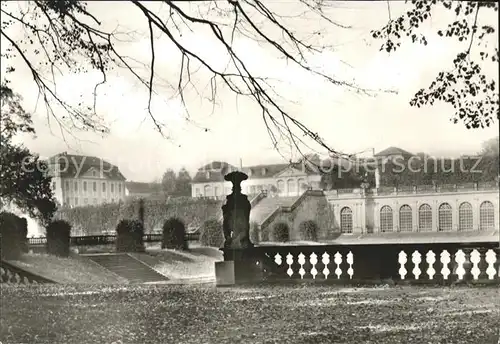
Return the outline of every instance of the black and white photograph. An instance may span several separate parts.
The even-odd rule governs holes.
[[[6,1],[0,3],[0,120],[0,344],[500,344],[500,316],[499,1],[396,0],[376,1],[293,0],[120,1],[72,0]]]

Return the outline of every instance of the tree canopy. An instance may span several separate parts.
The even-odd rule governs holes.
[[[1,37],[9,44],[9,48],[2,52],[2,62],[7,64],[7,73],[17,73],[17,68],[9,62],[19,58],[32,76],[49,117],[68,130],[80,129],[107,132],[109,128],[96,109],[100,86],[106,83],[109,72],[113,69],[133,76],[139,85],[147,89],[149,96],[146,104],[151,121],[160,133],[165,134],[169,124],[151,106],[152,98],[160,92],[160,83],[166,84],[187,110],[186,120],[190,122],[189,105],[184,98],[187,88],[199,88],[197,75],[202,72],[209,76],[209,96],[204,96],[215,105],[220,88],[226,88],[238,96],[250,98],[260,109],[260,114],[274,146],[282,139],[297,147],[307,144],[307,139],[314,141],[334,156],[349,156],[338,151],[322,139],[320,133],[311,130],[288,110],[274,90],[273,80],[255,73],[249,66],[250,57],[234,49],[234,42],[239,37],[249,38],[272,51],[276,56],[330,84],[362,94],[372,94],[386,90],[367,89],[353,81],[321,71],[310,63],[309,58],[330,48],[322,39],[321,30],[337,29],[350,30],[349,26],[334,19],[335,2],[320,0],[295,0],[293,15],[288,15],[290,6],[257,0],[236,0],[187,3],[170,1],[154,2],[131,1],[115,3],[117,20],[123,13],[117,9],[123,6],[132,11],[126,13],[144,23],[145,33],[149,38],[149,62],[146,73],[140,72],[141,61],[136,61],[117,49],[117,43],[137,39],[138,34],[111,27],[102,20],[99,13],[93,13],[84,1],[74,0],[52,1],[2,2]],[[440,72],[426,89],[417,90],[410,102],[412,106],[432,105],[437,101],[449,103],[456,109],[452,119],[456,123],[461,122],[468,128],[479,128],[491,125],[499,116],[497,83],[496,76],[487,75],[482,65],[487,61],[498,63],[498,42],[490,42],[497,36],[495,26],[482,23],[485,12],[498,12],[498,3],[482,1],[448,1],[425,0],[407,2],[408,11],[397,17],[392,18],[390,1],[387,2],[388,24],[382,28],[373,28],[373,38],[382,40],[381,49],[390,53],[406,42],[427,44],[426,36],[420,30],[438,8],[451,13],[450,21],[435,29],[438,35],[463,42],[463,49],[450,64],[449,70]],[[67,73],[84,73],[91,70],[98,71],[102,77],[93,87],[91,103],[83,101],[68,102],[61,97],[57,87],[58,77]],[[226,60],[223,64],[206,59],[186,45],[182,38],[185,32],[206,33],[225,50]],[[161,49],[159,36],[177,49],[180,62],[176,80],[162,80],[156,69],[156,54]],[[290,25],[290,19],[306,15],[319,27],[305,35]],[[18,40],[14,34],[23,28],[24,36]],[[7,75],[5,86],[10,83]],[[55,108],[63,109],[62,115]]]
[[[13,204],[21,210],[26,212],[32,217],[39,220],[42,224],[46,224],[51,220],[56,208],[56,204],[51,187],[51,178],[47,173],[48,165],[37,156],[21,145],[17,145],[12,142],[12,138],[19,133],[35,133],[31,120],[30,115],[23,110],[20,104],[21,99],[20,95],[14,93],[9,88],[2,86],[1,91],[1,132],[0,143],[0,193],[1,205]]]

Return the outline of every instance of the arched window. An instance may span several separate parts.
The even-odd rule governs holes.
[[[380,228],[381,232],[389,232],[393,230],[393,212],[391,207],[386,205],[381,208],[380,213]]]
[[[473,229],[473,211],[472,206],[469,202],[464,202],[460,204],[459,209],[459,231],[469,231]]]
[[[293,179],[289,179],[287,182],[287,190],[289,195],[295,195],[296,191],[296,183]]]
[[[211,196],[211,186],[209,185],[205,185],[204,188],[204,192],[203,196],[207,197],[210,196]]]
[[[452,208],[448,203],[444,203],[439,206],[438,213],[438,223],[439,225],[438,230],[441,231],[448,231],[452,230]]]
[[[491,202],[487,201],[484,201],[480,206],[480,229],[483,230],[494,229],[494,206]]]
[[[352,233],[353,226],[352,215],[352,210],[348,207],[344,207],[343,209],[342,207],[340,214],[340,218],[341,232],[344,233]]]
[[[432,211],[431,207],[427,204],[424,204],[419,207],[419,231],[431,231],[432,229]]]
[[[412,210],[410,206],[408,205],[404,205],[400,208],[399,213],[399,223],[400,231],[412,231],[413,227],[412,218]]]
[[[285,184],[283,180],[278,180],[277,183],[278,192],[279,194],[283,194],[285,191]]]

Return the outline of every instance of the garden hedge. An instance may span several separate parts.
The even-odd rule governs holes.
[[[271,235],[272,233],[271,241],[280,242],[285,242],[289,241],[289,232],[290,232],[288,224],[284,222],[279,222],[274,225],[273,229]]]
[[[139,220],[132,220],[126,219],[121,221],[116,228],[116,252],[144,252],[145,250],[144,241],[143,243],[144,228],[142,224]]]
[[[185,226],[183,222],[179,219],[175,218],[171,218],[166,220],[163,226],[162,248],[187,250],[187,242],[185,236]]]
[[[155,229],[161,229],[165,220],[169,218],[177,218],[182,219],[186,225],[194,223],[200,225],[205,221],[211,218],[220,216],[221,211],[222,201],[218,200],[188,198],[183,197],[181,198],[173,198],[169,200],[144,200],[144,227],[146,232],[151,232]],[[139,200],[117,203],[71,208],[60,208],[56,214],[56,217],[67,221],[71,223],[76,233],[84,233],[81,235],[98,235],[104,232],[113,232],[120,221],[124,219],[137,219],[139,211]]]
[[[307,220],[300,223],[299,228],[301,239],[309,241],[317,241],[317,237],[319,229],[319,227],[315,221],[311,220]]]
[[[51,222],[50,222],[46,229],[46,236],[47,240],[46,245],[47,253],[51,255],[62,257],[68,257],[70,252],[70,245],[71,225],[67,221],[61,220],[56,220]]]
[[[205,246],[210,246],[219,248],[223,246],[225,241],[223,232],[222,223],[215,219],[209,219],[204,222],[201,229],[200,238],[200,243]]]
[[[2,212],[0,216],[1,249],[0,254],[3,259],[12,260],[18,259],[23,251],[25,251],[27,247],[26,241],[27,229],[27,221],[25,229],[23,225],[26,220],[12,213],[6,212]]]

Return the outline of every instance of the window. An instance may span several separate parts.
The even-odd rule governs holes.
[[[102,185],[102,191],[105,192],[106,192],[106,183],[103,182]]]
[[[278,193],[284,193],[285,189],[285,185],[283,180],[279,180],[278,179],[277,184]]]
[[[480,204],[480,229],[483,230],[494,229],[494,207],[492,203],[488,201],[486,201]]]
[[[111,183],[110,188],[111,193],[114,193],[114,183]]]
[[[75,197],[74,204],[76,207],[78,204],[78,199],[79,198]]]
[[[352,219],[352,210],[348,207],[344,207],[343,209],[342,207],[340,214],[340,218],[341,232],[344,233],[352,233],[353,226]]]
[[[431,207],[427,204],[424,204],[420,206],[419,211],[419,218],[418,216],[419,224],[419,231],[431,231],[432,229],[432,211]]]
[[[216,187],[214,187],[214,193],[215,197],[219,196],[219,189],[216,185]]]
[[[448,231],[452,230],[452,208],[448,203],[444,203],[439,206],[438,213],[438,230],[441,231]]]
[[[404,205],[400,208],[399,213],[399,223],[400,231],[412,231],[413,227],[412,210],[410,206],[408,205]]]
[[[380,213],[380,228],[381,232],[389,232],[393,230],[393,215],[392,208],[386,205],[381,208]]]
[[[287,186],[288,194],[292,195],[296,193],[296,184],[294,180],[293,179],[289,179],[287,182]]]
[[[96,170],[92,171],[92,176],[95,177],[97,176],[97,172],[95,171]]]
[[[83,191],[86,192],[87,192],[87,183],[85,180],[83,183]]]
[[[93,182],[93,192],[97,192],[97,183],[95,182]]]
[[[199,188],[195,188],[195,195],[196,197],[200,197],[201,195],[200,189]]]
[[[70,198],[68,198],[70,197],[66,198],[66,204],[64,205],[69,206],[70,204]]]
[[[122,191],[121,190],[121,184],[118,184],[118,192],[120,195]]]
[[[460,204],[459,209],[459,231],[469,231],[473,229],[473,211],[472,206],[469,202],[464,202]]]
[[[78,183],[79,182],[75,181],[75,192],[78,192]]]
[[[205,185],[204,188],[204,195],[202,196],[208,197],[206,196],[210,196],[211,192],[212,192],[211,187],[210,185]]]
[[[84,204],[87,205],[88,203],[88,198],[84,198]]]
[[[66,180],[65,185],[66,190],[70,191],[68,190],[70,190],[70,185],[68,180],[67,182]]]

